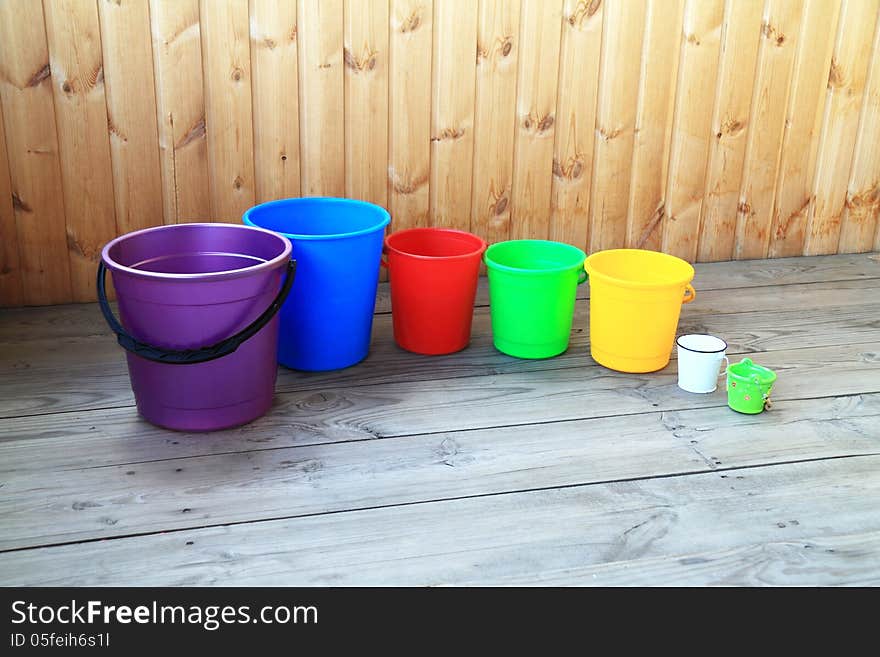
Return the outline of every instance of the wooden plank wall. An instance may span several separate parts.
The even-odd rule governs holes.
[[[880,0],[178,0],[0,0],[0,307],[94,300],[91,277],[102,244],[115,235],[147,226],[189,221],[236,221],[252,203],[296,195],[348,195],[390,207],[394,229],[434,225],[468,229],[492,241],[527,237],[563,240],[590,251],[624,246],[659,249],[693,260],[706,261],[874,250],[880,246]]]

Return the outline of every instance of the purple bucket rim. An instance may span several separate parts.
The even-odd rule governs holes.
[[[101,251],[101,256],[108,269],[144,279],[155,280],[220,280],[237,278],[265,270],[271,270],[285,265],[292,253],[292,244],[286,237],[273,231],[254,226],[217,222],[194,222],[190,223],[174,224],[157,226],[130,232],[115,238],[106,244]],[[133,268],[120,264],[110,257],[109,252],[115,245],[128,239],[152,232],[171,231],[184,227],[201,227],[238,229],[263,233],[281,242],[283,249],[279,255],[262,263],[242,268],[215,272],[184,274],[153,272]]]

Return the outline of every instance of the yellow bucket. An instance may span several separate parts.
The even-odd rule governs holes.
[[[590,332],[591,354],[595,361],[604,366],[617,371],[639,373],[656,371],[666,366],[670,359],[682,304],[692,302],[697,296],[690,283],[694,276],[694,268],[684,260],[664,253],[635,249],[616,249],[597,252],[586,258],[584,266],[589,276],[590,288]]]

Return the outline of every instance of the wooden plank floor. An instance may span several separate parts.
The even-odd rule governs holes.
[[[693,396],[677,389],[675,360],[659,374],[627,375],[603,369],[589,358],[587,285],[581,289],[570,348],[564,356],[544,361],[519,361],[492,349],[485,281],[478,295],[472,346],[458,354],[430,359],[401,351],[392,342],[387,286],[380,288],[371,355],[363,364],[340,372],[306,374],[280,369],[275,406],[267,416],[245,427],[203,435],[162,431],[137,418],[122,356],[94,304],[0,311],[0,585],[357,585],[592,585],[880,585],[880,255],[862,254],[697,265],[697,301],[683,307],[680,332],[711,332],[728,339],[732,361],[748,354],[779,372],[771,413],[742,416],[727,409],[725,392]]]

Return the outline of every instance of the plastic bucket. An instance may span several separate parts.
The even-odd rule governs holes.
[[[340,369],[356,364],[368,356],[384,231],[390,220],[389,212],[376,205],[351,199],[310,197],[272,201],[251,208],[242,216],[245,224],[276,231],[292,241],[297,260],[297,285],[282,308],[278,358],[281,364],[298,370],[317,371]]]
[[[577,286],[586,280],[583,268],[584,252],[571,245],[546,240],[514,240],[494,244],[488,248],[485,254],[490,290],[490,308],[494,345],[501,352],[521,358],[535,359],[552,357],[564,352],[568,347],[575,303]]]
[[[389,269],[394,337],[400,347],[412,352],[429,355],[449,354],[464,349],[470,341],[472,318],[481,257],[487,245],[479,236],[462,231],[440,228],[415,228],[391,234],[385,238],[386,260],[382,262]]]
[[[739,413],[754,414],[760,413],[771,406],[770,395],[777,376],[775,372],[765,367],[755,364],[750,358],[744,358],[741,362],[730,365],[727,371],[727,380],[728,406]]]
[[[613,370],[635,373],[657,371],[669,363],[682,304],[695,300],[696,294],[690,283],[694,276],[694,268],[684,260],[664,253],[634,249],[616,249],[597,252],[587,258],[584,265],[590,279],[590,332],[591,354],[596,362]]]
[[[97,280],[98,296],[103,314],[127,353],[130,380],[140,414],[149,421],[165,428],[204,432],[243,424],[263,415],[271,406],[277,369],[275,357],[278,335],[277,312],[294,282],[290,242],[268,231],[237,225],[215,223],[168,225],[125,234],[104,246]],[[115,318],[106,299],[105,271],[110,270],[117,295],[121,324]]]

